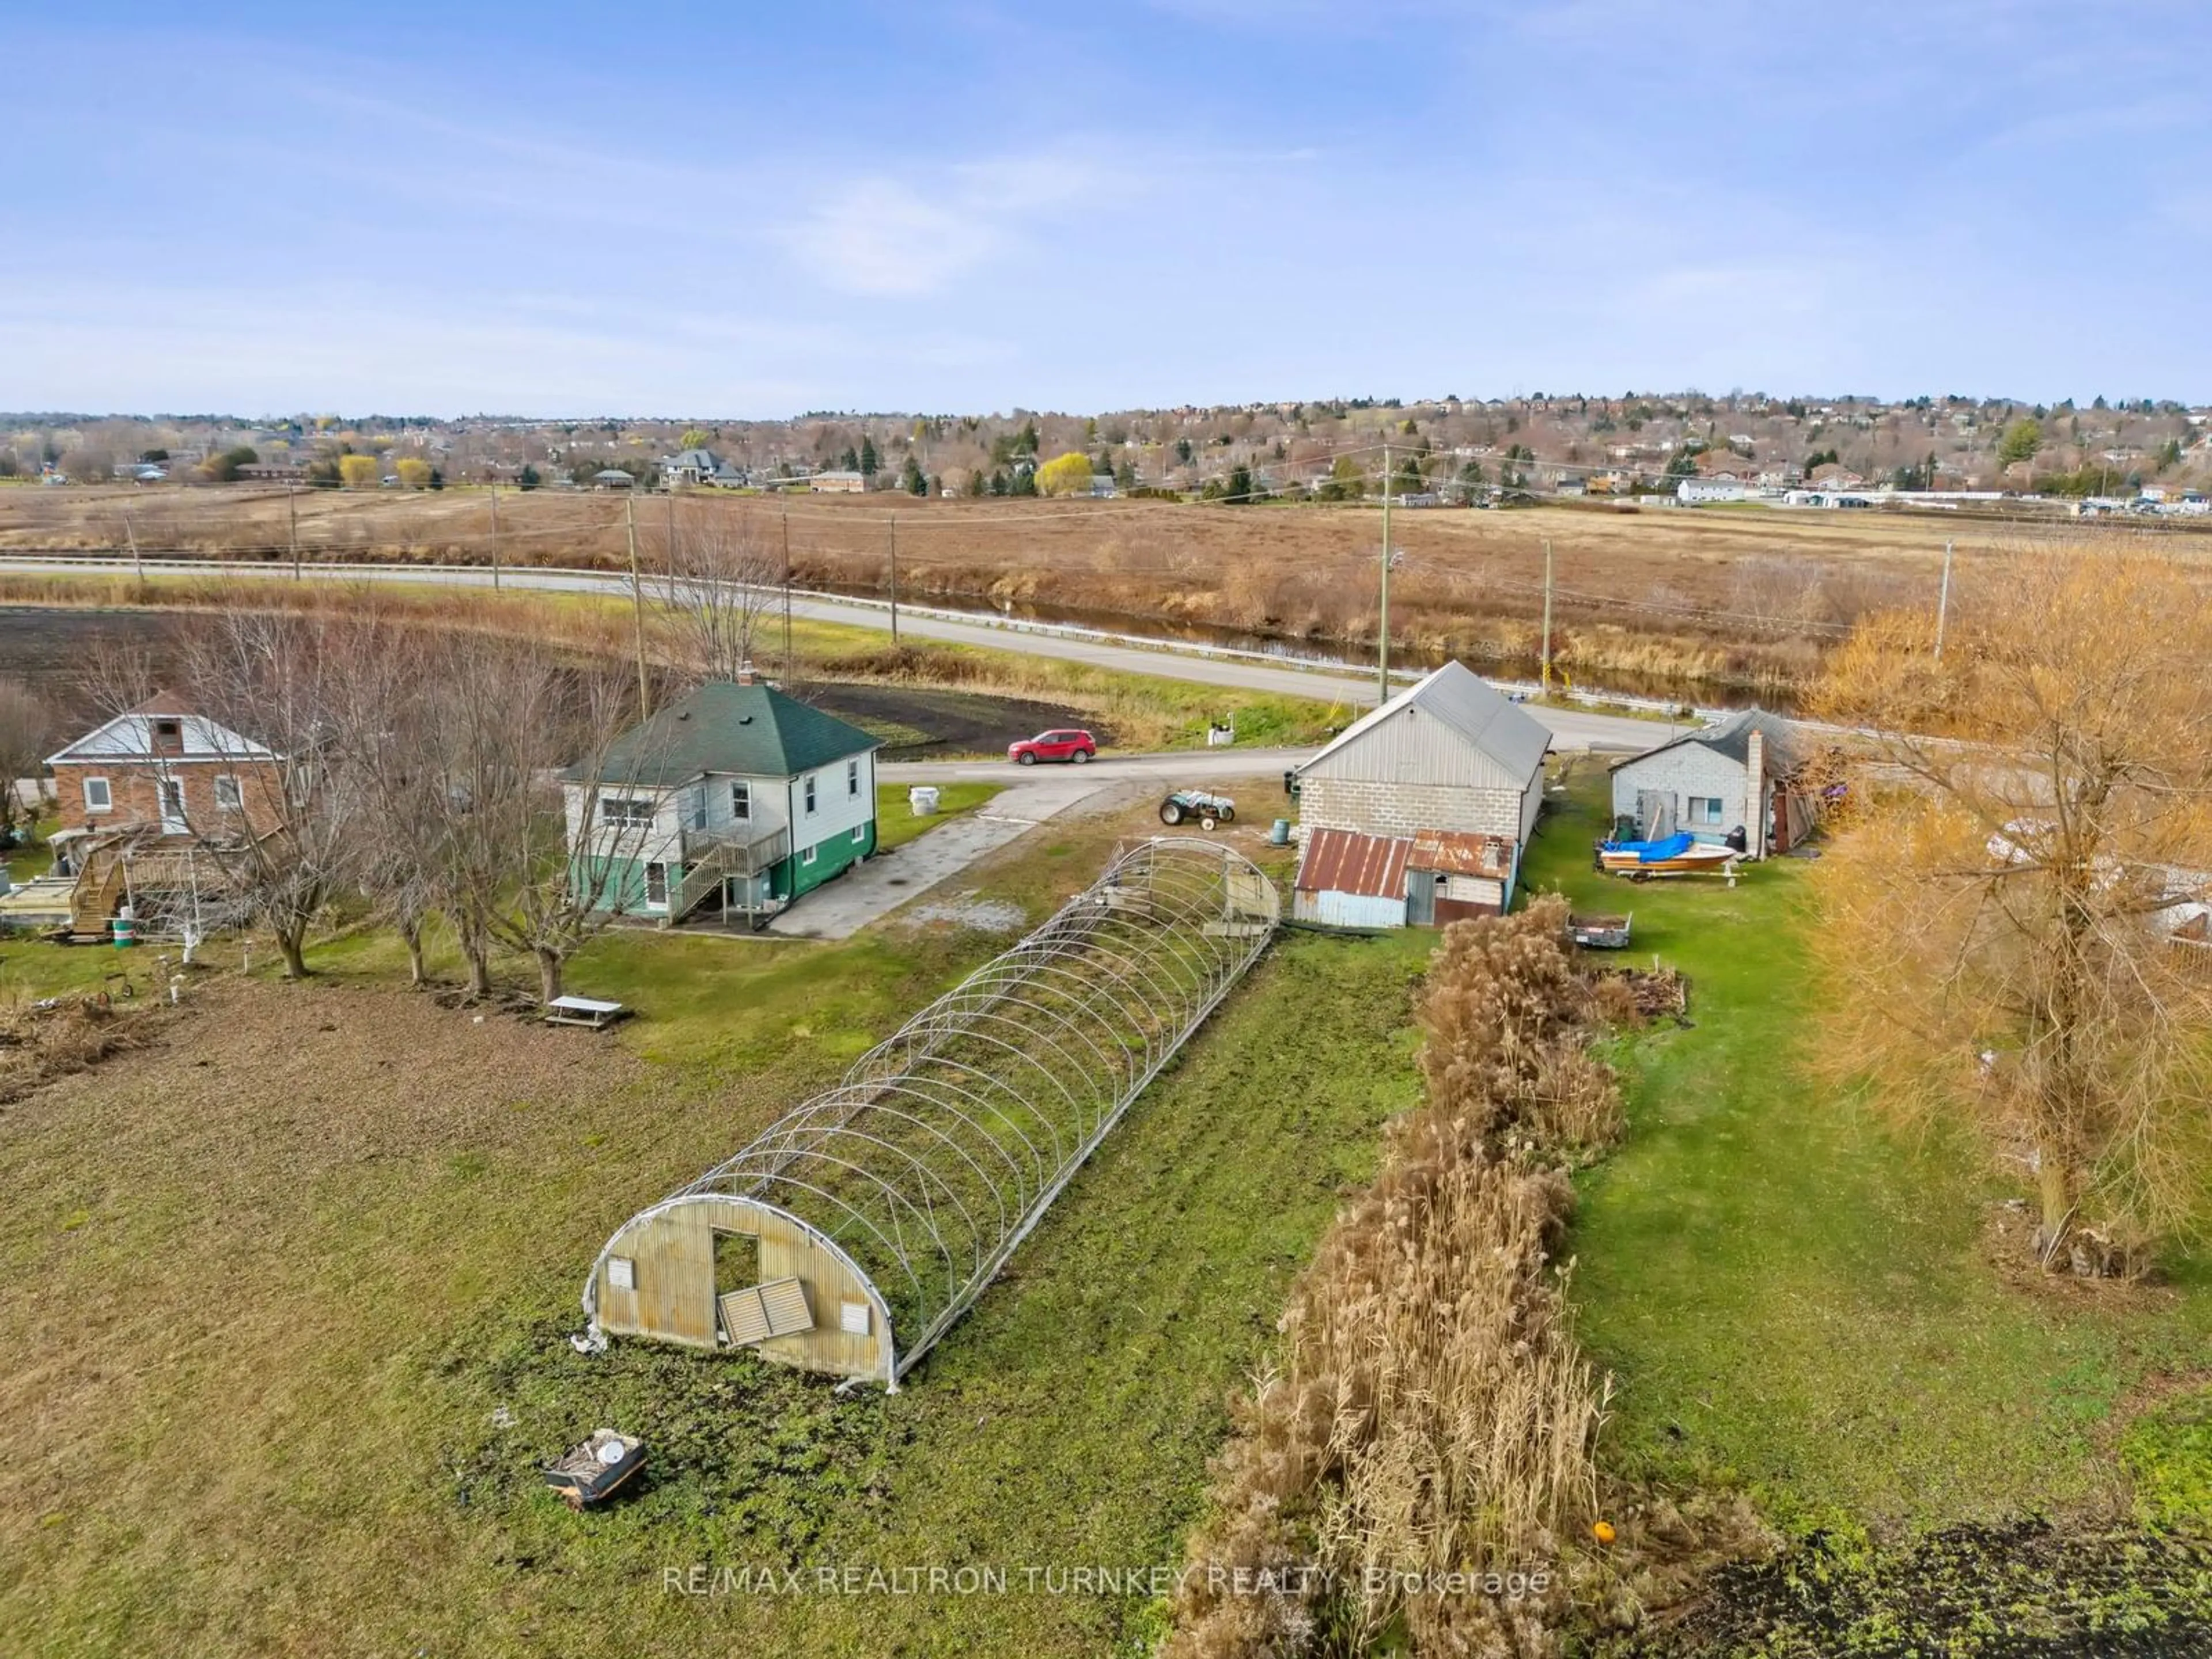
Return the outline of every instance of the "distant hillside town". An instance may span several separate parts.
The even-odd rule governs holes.
[[[1948,395],[1899,401],[1688,394],[1413,400],[1360,398],[1117,411],[1090,416],[1024,410],[980,416],[816,413],[780,422],[308,416],[273,418],[0,414],[0,482],[135,484],[245,483],[354,489],[434,489],[459,483],[569,489],[714,489],[958,496],[1057,495],[1351,500],[1384,493],[1409,507],[1479,504],[1526,495],[1664,496],[1694,505],[1760,499],[1781,505],[1850,507],[1905,495],[1931,501],[2040,495],[2083,512],[2204,513],[2212,481],[2212,409],[2149,399],[2040,404]]]

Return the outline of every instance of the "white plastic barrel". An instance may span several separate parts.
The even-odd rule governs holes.
[[[909,787],[909,805],[911,814],[919,817],[935,815],[938,809],[939,791],[936,786],[917,785]]]

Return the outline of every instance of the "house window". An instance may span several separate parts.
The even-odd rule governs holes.
[[[659,861],[651,861],[645,866],[646,904],[650,907],[664,908],[668,904],[669,892],[666,865]]]
[[[112,809],[112,802],[109,781],[103,777],[87,777],[83,782],[83,794],[85,808],[88,811],[105,811]]]
[[[738,781],[731,784],[731,811],[733,820],[740,822],[749,821],[750,817],[750,797],[749,781]]]
[[[599,802],[600,823],[605,828],[627,828],[651,825],[654,817],[653,803],[648,799],[603,796]]]
[[[214,779],[214,799],[219,811],[236,811],[242,809],[242,792],[239,778],[233,775],[217,775]]]
[[[1687,801],[1687,821],[1692,824],[1705,825],[1718,825],[1723,820],[1723,804],[1721,798],[1702,797],[1688,797]]]
[[[851,832],[851,839],[854,844],[858,845],[864,842],[866,836],[866,826],[855,826]]]
[[[802,852],[799,862],[804,866],[812,866],[817,860],[817,848],[810,846]]]
[[[805,780],[804,793],[805,813],[809,816],[814,815],[817,808],[817,777],[810,774]]]
[[[860,763],[857,759],[848,760],[847,768],[848,796],[856,798],[860,793]]]

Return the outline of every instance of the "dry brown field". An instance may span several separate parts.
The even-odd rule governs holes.
[[[240,487],[0,490],[0,550],[120,550],[284,559],[296,540],[303,556],[463,562],[619,567],[629,559],[628,520],[634,513],[639,558],[649,567],[688,523],[745,526],[771,562],[787,547],[800,584],[878,590],[888,586],[895,538],[902,594],[1008,608],[1067,609],[1366,648],[1376,636],[1381,514],[1376,507],[1231,507],[1152,501],[946,501],[894,495],[769,496],[505,490],[371,493]],[[1642,675],[1759,684],[1802,681],[1830,644],[1870,609],[1934,604],[1946,539],[1954,540],[1963,573],[1981,556],[2027,540],[2089,534],[2089,527],[2052,517],[1644,506],[1633,513],[1596,503],[1489,511],[1399,509],[1391,531],[1403,558],[1392,582],[1393,637],[1403,649],[1515,664],[1537,653],[1547,544],[1554,567],[1555,655],[1567,671],[1620,682]],[[2197,531],[2163,525],[2098,534],[2151,536],[2194,555],[2211,544]]]

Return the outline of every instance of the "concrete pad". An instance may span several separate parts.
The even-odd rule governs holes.
[[[768,932],[788,937],[844,939],[1061,812],[1115,786],[1116,779],[1097,775],[1094,768],[1074,768],[1049,780],[1018,782],[976,811],[952,819],[903,846],[866,862],[806,895],[769,924]]]

